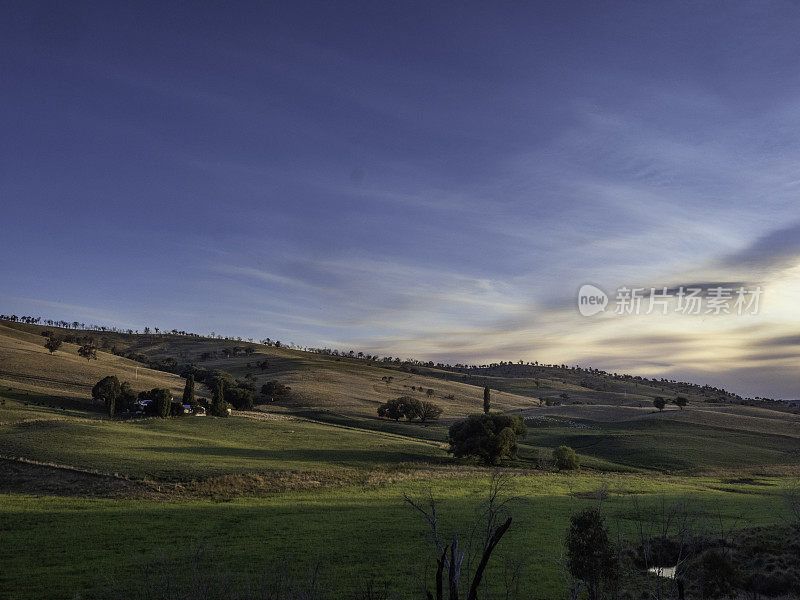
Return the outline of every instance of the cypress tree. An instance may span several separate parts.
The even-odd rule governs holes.
[[[187,377],[182,399],[182,404],[187,405],[195,405],[194,384],[194,375],[190,373]]]
[[[214,389],[212,400],[211,413],[213,416],[224,417],[228,417],[227,408],[227,404],[224,399],[224,389],[222,379],[217,379]]]
[[[485,414],[489,414],[490,410],[490,389],[488,385],[484,387],[483,398],[483,409]]]

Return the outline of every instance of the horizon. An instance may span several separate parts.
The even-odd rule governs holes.
[[[135,330],[156,326],[254,339],[275,338],[307,347],[326,347],[451,364],[528,360],[705,384],[753,397],[800,398],[797,364],[800,353],[800,223],[796,210],[800,180],[800,75],[798,71],[800,7],[788,2],[730,3],[722,15],[713,6],[618,3],[515,7],[400,5],[302,3],[254,8],[133,6],[27,3],[1,8],[3,95],[0,185],[5,227],[0,243],[4,280],[0,298],[4,313],[53,316]],[[760,291],[757,312],[680,314],[675,304],[680,288],[698,288],[707,303],[716,289]],[[665,287],[672,294],[665,313],[617,313],[619,289],[641,288],[644,306]],[[578,291],[589,284],[607,296],[609,305],[596,315],[581,315]]]

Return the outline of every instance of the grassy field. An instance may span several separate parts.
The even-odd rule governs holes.
[[[258,498],[239,498],[224,502],[193,500],[157,502],[21,496],[0,496],[3,527],[0,560],[4,566],[5,598],[70,598],[77,592],[88,598],[107,595],[113,590],[130,590],[141,584],[143,571],[163,556],[177,564],[189,558],[201,542],[214,554],[216,567],[233,577],[253,581],[260,572],[281,563],[307,574],[319,560],[322,580],[330,598],[351,598],[365,582],[365,571],[380,581],[387,580],[402,597],[423,597],[418,587],[421,579],[430,582],[434,554],[423,519],[402,502],[402,493],[423,494],[430,490],[438,500],[443,532],[459,531],[465,540],[476,509],[489,486],[486,478],[456,479],[367,487],[347,487],[287,493]],[[609,497],[603,506],[612,528],[633,539],[640,519],[658,520],[664,505],[687,501],[687,512],[698,521],[698,529],[779,522],[782,513],[781,480],[763,480],[759,486],[727,483],[708,478],[664,479],[627,475],[547,475],[515,478],[507,493],[516,497],[509,509],[515,521],[491,566],[489,577],[500,594],[505,558],[523,558],[522,598],[562,598],[565,590],[556,566],[570,513],[583,506],[594,505],[591,495],[604,485]],[[39,565],[34,581],[25,575],[30,564]]]
[[[445,451],[448,425],[457,417],[481,410],[483,381],[493,386],[493,407],[524,415],[529,430],[516,461],[507,461],[501,470],[511,476],[513,525],[490,564],[491,597],[501,597],[511,559],[523,561],[520,597],[546,600],[564,597],[564,584],[557,563],[570,514],[604,496],[603,511],[614,532],[631,543],[640,529],[657,525],[667,507],[682,504],[700,532],[779,523],[786,517],[784,491],[795,486],[800,467],[800,416],[790,412],[693,400],[685,410],[654,411],[650,400],[660,389],[621,381],[610,381],[608,390],[585,390],[566,371],[563,379],[485,377],[472,382],[455,373],[426,368],[414,370],[260,345],[252,355],[223,358],[220,351],[232,341],[162,336],[107,335],[106,342],[157,358],[172,356],[193,363],[207,351],[218,354],[200,365],[224,369],[239,377],[254,372],[260,384],[274,378],[292,387],[292,398],[226,418],[108,419],[90,398],[91,385],[111,373],[141,389],[164,386],[179,395],[183,379],[101,351],[96,362],[80,359],[70,344],[52,356],[44,350],[37,328],[0,326],[0,457],[0,597],[17,599],[137,597],[151,568],[164,563],[173,585],[192,572],[190,556],[202,546],[217,571],[248,586],[277,564],[287,566],[301,582],[319,561],[321,588],[333,599],[358,597],[369,578],[389,582],[399,598],[418,598],[435,562],[425,522],[401,500],[404,493],[434,493],[445,532],[459,531],[465,541],[488,488],[490,469],[453,459]],[[441,422],[422,424],[379,420],[374,412],[380,403],[406,393],[428,399],[427,388],[445,411]],[[552,450],[563,443],[577,449],[584,469],[572,474],[557,473],[549,461]],[[565,392],[578,401],[544,407],[531,389],[546,399]]]
[[[0,422],[8,418],[10,422],[0,426],[0,456],[21,457],[45,463],[63,464],[104,473],[119,473],[132,478],[162,481],[181,481],[238,473],[255,473],[279,470],[314,471],[344,468],[365,468],[411,461],[440,461],[446,456],[438,444],[400,435],[326,425],[275,415],[272,419],[188,417],[167,420],[153,419],[121,421],[61,415],[48,407],[27,407],[14,400],[7,400],[4,409],[0,409]]]
[[[134,390],[141,391],[159,387],[170,388],[175,396],[181,394],[185,381],[176,375],[146,368],[139,363],[102,351],[97,352],[97,359],[89,361],[77,355],[77,345],[66,343],[52,355],[43,347],[44,339],[37,330],[20,330],[0,323],[0,389],[12,390],[45,396],[50,404],[74,404],[76,400],[84,402],[84,406],[91,406],[91,388],[100,379],[108,375],[115,375],[122,381],[128,381]]]

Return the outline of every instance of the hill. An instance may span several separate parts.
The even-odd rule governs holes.
[[[662,413],[651,405],[655,395],[673,396],[676,387],[594,373],[609,389],[592,389],[579,371],[560,367],[457,369],[419,363],[308,352],[269,345],[174,334],[133,334],[1,323],[0,332],[0,519],[13,526],[0,529],[0,559],[10,575],[0,578],[0,595],[11,598],[122,597],[142,583],[142,573],[167,573],[167,588],[195,598],[181,587],[197,573],[196,556],[207,542],[226,584],[250,589],[256,573],[279,562],[282,576],[303,578],[320,564],[329,598],[363,597],[363,569],[366,564],[401,597],[418,597],[420,576],[436,563],[421,518],[402,504],[403,493],[436,497],[447,531],[469,532],[494,471],[468,461],[455,461],[446,451],[448,426],[455,418],[481,410],[484,383],[492,388],[492,408],[524,415],[528,428],[517,459],[503,463],[513,495],[514,525],[502,547],[529,560],[520,572],[520,597],[561,598],[568,593],[556,563],[572,512],[602,503],[619,539],[633,540],[669,507],[688,507],[693,522],[726,528],[779,523],[800,467],[800,415],[695,391],[684,410],[670,404]],[[180,395],[186,369],[223,369],[241,380],[250,373],[259,386],[274,379],[292,388],[292,393],[273,402],[261,395],[254,411],[234,411],[233,417],[108,418],[89,396],[93,383],[112,373],[141,390],[165,386]],[[446,410],[441,421],[421,424],[378,419],[375,408],[382,402],[406,393],[437,402]],[[552,450],[563,443],[578,450],[581,472],[557,472],[550,459]],[[502,596],[505,568],[500,559],[488,568],[491,597]],[[51,330],[70,340],[52,356],[43,346],[42,330]],[[91,340],[98,346],[97,361],[77,356],[78,344]],[[45,560],[49,569],[31,578],[29,565]],[[141,593],[159,598],[160,588]]]

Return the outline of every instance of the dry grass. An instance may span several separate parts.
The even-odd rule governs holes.
[[[0,386],[11,387],[15,389],[62,399],[91,399],[91,387],[99,380],[108,375],[115,375],[122,381],[128,381],[137,392],[157,387],[171,388],[173,395],[181,395],[185,381],[176,375],[144,368],[141,364],[101,351],[97,351],[97,360],[88,361],[78,356],[76,345],[64,343],[58,351],[51,355],[43,346],[44,340],[40,335],[19,330],[0,324]]]

